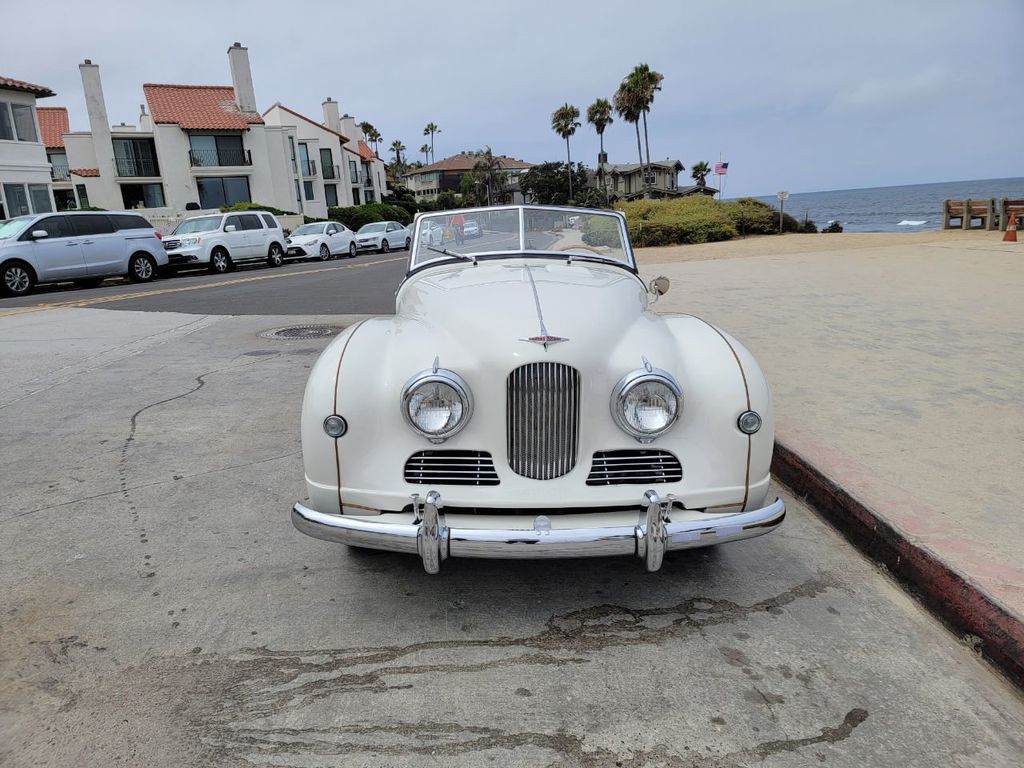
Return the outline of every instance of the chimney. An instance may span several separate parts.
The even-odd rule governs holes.
[[[86,59],[79,65],[90,128],[94,146],[96,159],[101,176],[110,175],[115,167],[110,125],[108,119],[98,65],[93,64],[90,59]]]
[[[257,110],[253,83],[247,48],[242,46],[239,42],[235,42],[227,51],[237,106],[242,112],[255,113]]]
[[[331,130],[340,133],[344,133],[341,129],[341,121],[338,102],[333,101],[330,96],[322,104],[322,109],[324,121],[324,125]]]
[[[139,107],[140,111],[139,124],[140,131],[144,132],[148,132],[152,131],[152,123],[150,115],[147,112],[145,104],[140,104]]]
[[[354,144],[358,142],[362,137],[362,133],[356,124],[354,117],[346,113],[340,119],[340,132]]]

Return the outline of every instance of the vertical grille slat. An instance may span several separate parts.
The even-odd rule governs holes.
[[[506,408],[507,444],[509,464],[513,472],[528,478],[544,480],[552,479],[565,475],[575,467],[577,461],[580,393],[580,376],[577,370],[565,364],[544,362],[527,364],[513,370],[508,376]]]

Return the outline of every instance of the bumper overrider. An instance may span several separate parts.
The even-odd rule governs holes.
[[[638,504],[636,525],[551,529],[549,517],[541,513],[532,520],[532,527],[520,529],[459,528],[446,526],[441,495],[435,491],[429,491],[422,500],[417,493],[412,496],[413,524],[388,523],[370,519],[320,513],[297,502],[292,509],[292,522],[298,530],[314,538],[368,548],[419,554],[427,574],[439,573],[441,562],[449,557],[516,559],[593,557],[633,554],[643,560],[648,571],[659,571],[666,551],[700,547],[760,536],[777,528],[785,519],[785,503],[779,498],[763,508],[734,514],[708,515],[703,519],[671,520],[675,500],[670,496],[662,500],[654,490],[647,490]]]

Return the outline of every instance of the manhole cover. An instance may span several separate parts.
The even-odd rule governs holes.
[[[283,340],[299,340],[325,338],[333,336],[344,330],[344,326],[330,325],[300,325],[271,329],[261,332],[257,335],[264,338]]]

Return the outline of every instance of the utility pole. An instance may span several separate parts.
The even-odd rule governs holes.
[[[788,199],[789,195],[788,191],[782,190],[777,193],[777,197],[780,202],[779,227],[779,233],[783,233],[783,221],[784,203],[786,199]]]

